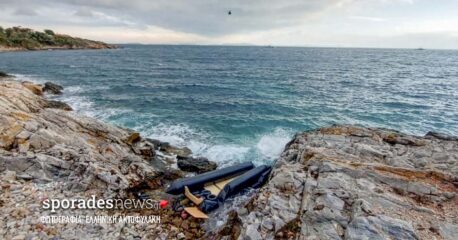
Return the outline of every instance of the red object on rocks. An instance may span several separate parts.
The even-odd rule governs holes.
[[[160,203],[160,207],[162,208],[166,208],[168,204],[168,201],[166,200],[161,200]]]

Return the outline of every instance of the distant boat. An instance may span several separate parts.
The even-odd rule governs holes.
[[[423,48],[416,48],[418,49],[414,49],[417,50],[426,50]]]

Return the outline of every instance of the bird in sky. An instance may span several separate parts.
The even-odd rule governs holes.
[[[228,12],[228,15],[231,15],[232,13],[230,9]]]

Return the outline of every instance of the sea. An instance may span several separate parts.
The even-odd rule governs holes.
[[[196,156],[204,156],[223,166],[251,160],[256,164],[272,163],[278,157],[295,133],[336,124],[357,124],[362,126],[388,128],[415,135],[423,135],[430,130],[458,136],[458,50],[374,49],[236,46],[135,45],[122,45],[118,50],[72,50],[16,52],[0,53],[0,70],[15,75],[18,79],[42,83],[49,81],[62,85],[65,89],[63,95],[54,98],[67,102],[79,113],[120,126],[134,129],[144,136],[169,142],[176,145],[189,147]]]

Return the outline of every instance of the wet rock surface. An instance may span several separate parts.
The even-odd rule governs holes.
[[[47,82],[44,84],[43,91],[48,92],[54,94],[62,94],[63,88],[62,86],[55,84],[51,82]]]
[[[45,108],[55,108],[64,110],[68,111],[72,111],[73,109],[67,104],[63,102],[54,100],[47,100]]]
[[[456,239],[456,231],[458,227],[458,141],[453,137],[437,134],[429,134],[424,137],[416,137],[389,130],[364,128],[353,126],[335,126],[297,134],[287,146],[276,164],[269,181],[247,205],[248,213],[239,216],[242,231],[238,239],[403,239]]]
[[[214,162],[208,160],[207,158],[203,157],[181,157],[177,156],[177,162],[178,168],[184,171],[191,172],[202,173],[214,170],[217,168],[217,164]]]

